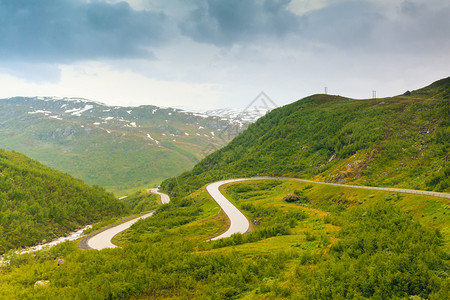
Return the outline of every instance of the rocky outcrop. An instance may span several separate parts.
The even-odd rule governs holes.
[[[34,287],[37,288],[45,287],[50,285],[50,281],[48,280],[39,280],[35,282]]]

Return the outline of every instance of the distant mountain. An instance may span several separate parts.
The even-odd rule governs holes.
[[[252,123],[270,111],[270,109],[262,107],[253,107],[246,109],[231,109],[227,108],[210,110],[202,111],[190,110],[186,110],[192,112],[197,116],[210,117],[219,117],[225,120],[233,120],[235,123],[244,125],[245,124]]]
[[[101,103],[79,98],[30,97],[15,97],[0,100],[0,147],[21,152],[45,164],[84,180],[89,184],[97,184],[117,193],[124,193],[128,190],[132,190],[159,183],[163,179],[178,174],[190,168],[207,154],[222,147],[252,122],[256,115],[251,118],[246,113],[243,118],[230,112],[202,114],[198,112],[190,112],[179,109],[150,106],[129,107],[109,106]]]
[[[124,204],[98,186],[91,187],[67,174],[51,169],[19,153],[0,150],[0,254],[14,248],[32,245],[45,239],[53,239],[83,226],[103,219],[128,213],[127,209]]]
[[[221,178],[263,175],[309,178],[323,181],[384,186],[392,186],[443,191],[450,191],[450,167],[448,163],[450,148],[449,110],[450,94],[450,77],[436,82],[425,88],[389,98],[358,100],[329,95],[314,95],[272,111],[253,124],[225,147],[211,154],[195,166],[193,170],[163,182],[163,187],[174,194],[182,195],[194,191],[205,184]]]

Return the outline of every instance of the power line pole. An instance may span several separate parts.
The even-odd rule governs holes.
[[[376,99],[377,98],[376,93],[376,92],[374,89],[372,92],[372,99]]]

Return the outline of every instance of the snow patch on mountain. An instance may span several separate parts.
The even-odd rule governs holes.
[[[77,111],[72,112],[72,115],[77,116],[81,116],[82,113],[90,110],[93,109],[94,106],[92,105],[85,105],[85,107],[81,109],[80,109]]]
[[[151,140],[157,142],[155,143],[159,145],[161,143],[150,136],[152,135],[148,134],[147,133],[147,137]]]
[[[51,111],[37,110],[36,111],[30,112],[27,113],[30,114],[45,114],[47,115],[52,113]]]
[[[252,123],[270,111],[270,109],[261,107],[255,107],[246,109],[231,109],[225,108],[221,109],[207,110],[203,111],[201,110],[187,109],[181,108],[183,113],[190,113],[196,116],[204,118],[213,117],[218,117],[222,121],[228,121],[232,124],[242,126],[246,123]]]

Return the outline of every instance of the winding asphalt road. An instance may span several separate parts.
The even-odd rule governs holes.
[[[130,228],[133,224],[142,219],[152,216],[154,212],[151,212],[117,225],[108,227],[92,235],[85,238],[85,242],[82,243],[88,247],[81,247],[83,248],[101,250],[107,248],[116,248],[117,246],[112,243],[113,237],[122,232]],[[163,204],[171,202],[168,195],[161,193],[156,189],[150,189],[151,192],[161,196],[161,201]]]
[[[212,183],[206,186],[207,191],[218,204],[227,216],[230,222],[230,225],[226,232],[210,240],[216,240],[228,237],[236,233],[246,233],[250,227],[250,223],[244,214],[235,206],[220,192],[219,188],[223,185],[230,183],[237,182],[255,180],[263,180],[272,179],[291,180],[315,184],[319,184],[336,186],[363,189],[386,191],[402,193],[426,195],[450,199],[450,194],[446,193],[394,188],[390,188],[363,186],[348,185],[333,183],[327,183],[301,179],[294,178],[274,177],[255,177],[251,178],[245,178],[224,180]],[[150,217],[153,213],[149,213],[139,217],[97,233],[87,238],[87,248],[100,250],[106,248],[114,248],[118,246],[112,244],[111,240],[114,236],[128,228],[140,219]],[[150,189],[150,191],[160,196],[162,204],[170,203],[170,199],[168,195],[161,193],[156,189]]]
[[[122,232],[128,229],[135,223],[140,220],[151,216],[154,213],[149,213],[133,219],[102,231],[97,234],[90,237],[87,241],[87,246],[91,249],[101,250],[107,248],[116,248],[117,246],[112,243],[113,237]]]
[[[160,196],[161,203],[164,204],[168,204],[170,201],[170,199],[168,195],[163,193],[160,193],[157,188],[152,188],[154,189],[150,189],[150,193],[151,192]]]
[[[450,194],[444,193],[426,191],[405,189],[362,186],[349,185],[332,183],[319,182],[308,180],[292,178],[276,177],[255,177],[251,178],[246,178],[226,180],[212,183],[205,188],[212,197],[219,205],[230,220],[230,226],[226,232],[210,240],[215,240],[228,237],[236,233],[245,233],[249,230],[250,224],[248,220],[243,213],[238,210],[220,191],[219,188],[223,185],[234,182],[254,180],[263,180],[272,179],[291,180],[309,183],[345,187],[362,189],[386,191],[404,193],[426,195],[450,199]]]
[[[216,240],[228,237],[236,233],[245,233],[250,229],[250,224],[248,220],[244,214],[238,209],[221,193],[219,189],[221,186],[229,183],[247,180],[252,180],[250,179],[233,179],[229,180],[221,181],[209,184],[206,188],[207,191],[218,204],[222,209],[227,216],[230,221],[230,226],[227,231],[220,235],[211,239],[212,240]]]

